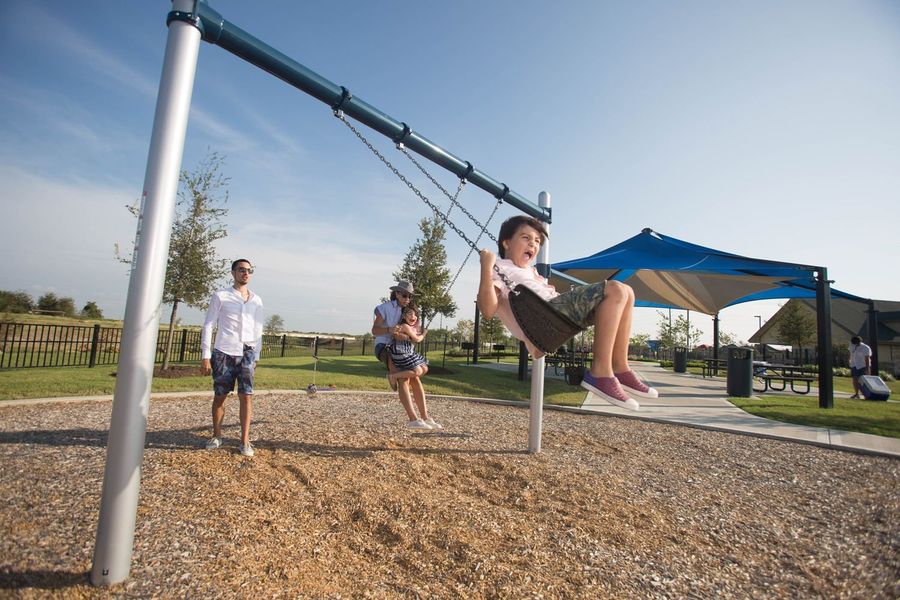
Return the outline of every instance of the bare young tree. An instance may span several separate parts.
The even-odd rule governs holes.
[[[162,367],[168,370],[178,307],[183,304],[201,309],[207,308],[209,298],[227,274],[228,260],[219,258],[214,243],[228,234],[222,221],[227,214],[228,186],[230,179],[221,173],[225,157],[215,152],[210,152],[191,173],[183,169],[180,175],[180,184],[169,249],[163,296],[163,302],[172,306]],[[116,246],[116,258],[130,265],[134,256],[123,257]],[[138,218],[140,209],[139,205],[129,205],[127,209]]]

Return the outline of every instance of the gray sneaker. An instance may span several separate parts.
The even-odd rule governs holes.
[[[213,437],[205,444],[205,449],[210,450],[219,448],[222,444],[221,438],[217,437]]]
[[[425,420],[425,423],[431,427],[433,429],[438,430],[443,429],[443,426],[439,423],[435,422],[433,418],[428,418],[430,419]]]
[[[409,429],[420,430],[431,430],[432,426],[420,419],[419,419],[409,421],[407,426]]]
[[[246,445],[241,444],[239,447],[240,454],[245,457],[250,457],[254,456],[254,449],[250,443]]]

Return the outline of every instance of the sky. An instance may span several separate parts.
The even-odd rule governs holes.
[[[328,2],[211,0],[209,4],[232,23],[414,130],[535,203],[541,190],[551,194],[550,261],[555,262],[589,256],[649,228],[686,241],[752,257],[825,266],[835,288],[866,298],[899,301],[900,143],[900,4],[893,0],[693,1],[507,0],[442,2],[407,0]],[[129,268],[115,260],[114,245],[129,248],[137,223],[125,207],[141,196],[171,4],[163,0],[6,0],[0,4],[0,248],[9,268],[1,289],[73,297],[78,307],[94,300],[108,318],[124,316]],[[363,333],[371,328],[373,307],[383,298],[429,210],[333,116],[328,106],[217,47],[202,41],[182,167],[192,171],[212,151],[225,156],[222,172],[229,178],[227,236],[217,246],[222,258],[248,257],[257,266],[252,287],[292,331]],[[720,315],[720,329],[746,341],[784,302],[768,300],[727,308]],[[446,206],[445,198],[385,138],[362,125],[362,132],[430,198]],[[452,291],[460,312],[435,326],[473,318],[478,275],[477,256],[464,269]],[[492,196],[470,184],[459,198],[478,219],[485,220],[495,205]],[[655,337],[661,316],[653,309],[637,309],[633,331]],[[454,273],[469,248],[448,231],[448,260]],[[712,318],[691,313],[691,321],[704,332],[699,343],[712,343]],[[423,161],[445,188],[456,189],[455,176]],[[201,324],[202,311],[180,310],[183,324]],[[494,218],[492,231],[517,209],[503,205]],[[474,225],[458,220],[474,236]]]

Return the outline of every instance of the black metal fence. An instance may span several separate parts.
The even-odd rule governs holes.
[[[122,334],[122,328],[68,325],[0,323],[0,369],[39,367],[56,367],[113,365],[118,364]],[[371,355],[374,351],[371,337],[346,338],[325,336],[264,335],[260,359],[281,357],[320,356]],[[173,363],[199,362],[201,355],[200,345],[201,333],[198,329],[180,329],[172,332],[172,345],[168,360]],[[454,351],[460,345],[448,346],[448,339],[424,341],[418,348],[421,353]],[[154,362],[162,363],[169,340],[169,330],[159,330]]]

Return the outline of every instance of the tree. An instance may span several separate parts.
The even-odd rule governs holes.
[[[744,341],[739,340],[735,334],[729,332],[723,331],[719,331],[719,341],[720,345],[731,346],[742,346],[746,345]]]
[[[264,326],[264,332],[268,335],[276,335],[281,334],[284,330],[284,322],[281,316],[277,314],[274,314],[266,319]]]
[[[659,343],[659,347],[670,349],[678,345],[677,329],[671,322],[671,320],[667,314],[661,311],[657,311],[660,317],[658,335]]]
[[[57,297],[55,293],[51,292],[47,292],[38,299],[37,308],[39,311],[53,314],[57,313],[71,317],[75,315],[75,309],[74,300],[69,297]]]
[[[408,280],[412,282],[416,290],[415,302],[421,314],[421,323],[429,323],[434,316],[441,314],[449,318],[454,316],[458,308],[449,292],[449,286],[451,277],[447,262],[447,257],[443,242],[446,231],[438,216],[422,219],[418,225],[423,235],[413,245],[407,253],[401,266],[393,275],[396,280]]]
[[[498,316],[494,315],[491,319],[481,319],[479,325],[479,340],[482,344],[486,342],[493,344],[505,344],[506,340],[509,336],[509,333]]]
[[[595,336],[595,327],[589,327],[584,330],[575,338],[576,342],[576,348],[583,351],[592,352],[593,344]]]
[[[453,338],[456,343],[460,343],[466,341],[471,341],[474,334],[474,320],[461,319],[457,323],[453,331]]]
[[[679,315],[673,327],[674,332],[679,343],[689,348],[696,346],[702,335],[701,330],[690,323],[684,315]]]
[[[216,241],[227,236],[227,232],[221,221],[227,214],[228,186],[230,179],[220,172],[224,162],[224,156],[213,152],[200,162],[193,172],[183,170],[180,175],[180,186],[171,235],[163,296],[163,302],[172,306],[162,367],[168,370],[178,307],[183,304],[201,309],[207,309],[209,298],[227,273],[228,260],[219,258],[215,246]],[[121,262],[131,264],[134,255],[126,258],[121,257],[117,246],[116,255]],[[139,216],[140,207],[135,205],[127,207],[135,216]]]
[[[628,344],[638,350],[643,348],[648,347],[648,342],[650,338],[650,334],[636,334],[631,337]]]
[[[34,302],[29,294],[22,291],[15,292],[7,291],[0,291],[0,312],[19,313],[30,313],[34,308]]]
[[[657,311],[661,318],[658,332],[659,346],[665,348],[673,348],[677,346],[681,346],[692,347],[696,345],[702,334],[701,330],[688,322],[684,315],[679,315],[672,324],[669,317],[665,312]]]
[[[81,310],[81,316],[83,317],[97,319],[102,319],[102,312],[95,302],[89,300]]]
[[[778,330],[779,340],[793,347],[795,357],[800,358],[800,349],[806,344],[816,339],[816,324],[814,319],[804,312],[800,302],[790,299],[785,306],[778,312]]]

